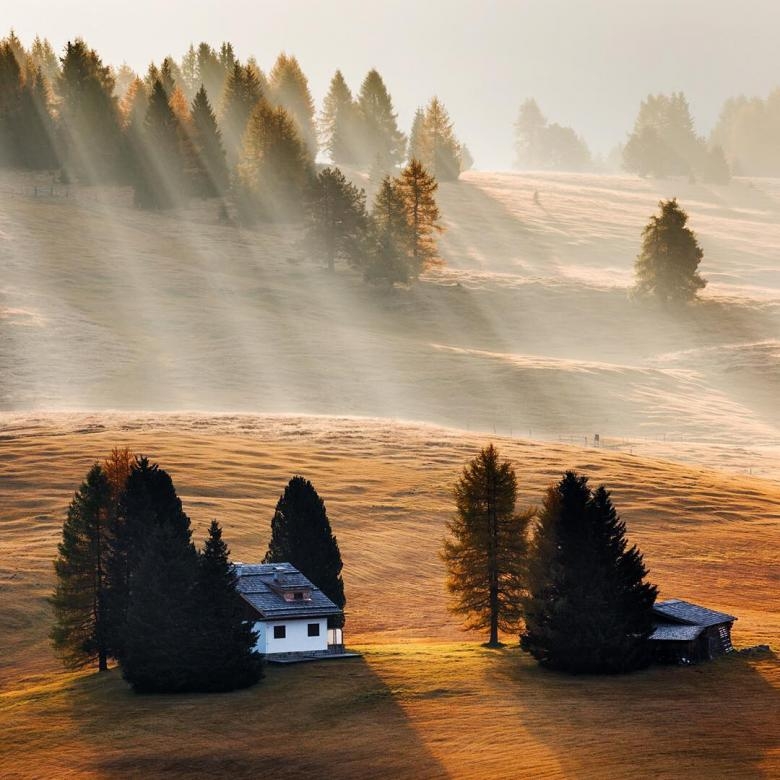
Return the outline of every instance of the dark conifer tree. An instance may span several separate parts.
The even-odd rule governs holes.
[[[411,245],[409,270],[411,276],[416,276],[436,259],[437,253],[435,234],[443,231],[439,220],[440,216],[435,196],[438,185],[436,180],[417,159],[412,159],[399,176],[398,183],[406,208]]]
[[[225,192],[228,185],[228,170],[220,131],[206,92],[202,86],[193,100],[191,111],[191,140],[197,163],[196,172],[195,191],[202,197],[213,197]]]
[[[107,660],[110,654],[106,594],[107,590],[106,571],[110,486],[100,465],[96,463],[90,470],[71,503],[63,529],[62,541],[58,547],[58,557],[55,562],[56,586],[51,602],[54,610],[55,622],[51,635],[55,649],[68,667],[77,668],[97,660],[99,671],[107,670]]]
[[[225,68],[218,56],[209,44],[202,42],[197,49],[196,58],[196,71],[197,75],[194,84],[204,86],[212,106],[217,106],[221,105],[223,89],[229,72]]]
[[[258,681],[262,675],[260,658],[254,649],[257,639],[247,615],[245,604],[236,590],[237,580],[219,524],[214,520],[210,525],[208,538],[200,555],[195,591],[196,609],[200,622],[200,630],[195,650],[198,667],[198,691],[226,691],[249,686]]]
[[[399,181],[387,175],[382,181],[376,194],[371,213],[369,241],[369,248],[366,260],[365,276],[367,280],[391,286],[396,282],[407,283],[411,277],[412,271],[410,259],[413,245],[413,238],[408,218],[407,204]]]
[[[454,490],[457,514],[447,526],[450,536],[445,541],[442,555],[448,570],[447,586],[454,599],[452,611],[465,617],[469,629],[488,630],[488,646],[499,646],[499,631],[517,632],[521,619],[520,598],[524,590],[527,547],[527,530],[533,512],[516,513],[516,476],[510,461],[501,462],[497,451],[492,443],[466,466]]]
[[[82,39],[67,44],[56,89],[59,97],[59,114],[64,148],[59,155],[71,178],[77,177],[89,182],[102,182],[114,179],[120,171],[121,152],[122,148],[119,111],[114,91],[114,82],[110,68],[104,65],[95,51],[88,48]]]
[[[341,571],[343,566],[337,540],[333,534],[324,503],[310,482],[299,475],[290,480],[277,504],[271,525],[271,539],[264,559],[264,563],[289,562],[302,573],[339,607],[343,608],[346,602]]]
[[[705,287],[706,282],[697,272],[704,253],[698,244],[695,234],[687,226],[688,215],[678,204],[676,199],[659,202],[660,215],[651,217],[642,234],[642,247],[635,263],[636,284],[635,292],[639,297],[651,296],[665,304],[678,304],[693,300],[698,290]]]
[[[147,536],[156,528],[165,528],[168,537],[176,540],[176,544],[183,548],[190,544],[191,535],[189,518],[184,512],[169,474],[144,457],[138,457],[132,467],[119,502],[118,510],[111,524],[108,561],[108,603],[112,651],[115,656],[121,657],[124,644],[128,605],[137,580],[136,575]]]
[[[373,165],[378,158],[384,170],[389,171],[402,162],[405,154],[406,140],[404,135],[398,128],[391,97],[379,73],[375,70],[371,70],[364,79],[357,99],[360,121],[360,135],[358,149],[358,162],[365,167]]]
[[[171,107],[161,81],[156,79],[151,93],[144,123],[141,148],[136,171],[135,196],[137,205],[145,208],[160,209],[171,208],[179,203],[185,191],[185,170],[186,160],[182,144],[183,130],[179,121]]]
[[[23,72],[17,57],[16,48],[13,42],[7,38],[0,41],[0,165],[11,167],[22,165],[24,155],[23,146],[22,105]]]
[[[49,170],[58,167],[56,155],[56,135],[55,124],[49,108],[50,102],[49,90],[41,69],[37,67],[28,68],[24,85],[21,92],[20,113],[19,113],[21,137],[20,144],[22,152],[21,161],[25,167],[35,170]]]
[[[324,168],[315,179],[307,203],[305,218],[306,224],[306,242],[311,251],[323,259],[330,270],[334,270],[336,258],[343,258],[354,265],[359,263],[365,249],[365,237],[368,218],[365,203],[365,192],[349,182],[338,168]]]
[[[559,483],[548,491],[537,525],[528,574],[528,594],[524,599],[525,626],[520,645],[544,666],[576,673],[617,673],[639,668],[647,662],[647,639],[653,628],[652,608],[658,590],[644,581],[647,572],[640,553],[634,545],[628,550],[624,524],[619,518],[603,485],[594,492],[589,488],[585,477],[568,471]]]
[[[407,150],[409,159],[415,159],[423,161],[426,155],[425,134],[425,112],[423,108],[418,108],[415,113],[409,137],[408,146]]]
[[[124,628],[122,652],[119,656],[123,676],[137,693],[197,691],[202,671],[202,660],[198,650],[201,633],[204,629],[198,610],[199,604],[195,594],[198,571],[198,558],[194,546],[186,537],[167,525],[147,525],[139,547],[134,551],[139,559],[134,571]]]

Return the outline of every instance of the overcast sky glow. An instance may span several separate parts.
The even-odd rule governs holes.
[[[780,0],[594,0],[327,0],[224,0],[217,2],[138,0],[25,0],[3,16],[27,45],[36,33],[49,38],[58,49],[70,38],[82,35],[110,64],[125,61],[138,71],[169,53],[179,58],[190,42],[232,40],[240,59],[254,54],[266,70],[281,49],[296,55],[307,75],[318,106],[335,69],[340,67],[355,92],[366,70],[376,66],[390,88],[403,129],[407,131],[415,108],[437,93],[449,110],[459,136],[470,146],[479,168],[507,168],[512,156],[512,125],[520,101],[534,95],[550,120],[572,125],[595,151],[605,153],[626,135],[641,100],[649,92],[684,90],[691,102],[700,132],[709,131],[725,98],[740,93],[764,95],[780,82]]]

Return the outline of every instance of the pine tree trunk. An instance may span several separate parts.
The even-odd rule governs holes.
[[[498,632],[498,614],[499,610],[498,597],[497,544],[498,530],[496,486],[495,475],[492,475],[490,487],[490,499],[488,505],[490,542],[489,561],[489,592],[490,614],[490,633],[489,646],[495,646],[499,645]]]

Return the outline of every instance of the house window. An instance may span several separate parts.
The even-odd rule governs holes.
[[[282,639],[286,638],[286,626],[282,625],[277,625],[273,627],[273,633],[274,639]]]
[[[316,637],[320,636],[320,623],[309,623],[308,626],[308,637]]]
[[[299,600],[303,600],[304,598],[304,593],[302,592],[294,592],[294,600],[298,601]]]

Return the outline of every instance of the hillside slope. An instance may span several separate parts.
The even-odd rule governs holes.
[[[33,197],[29,182],[6,175],[0,185],[0,409],[122,409],[246,411],[380,416],[543,437],[599,435],[640,448],[644,439],[711,444],[727,454],[717,462],[769,474],[762,458],[780,442],[780,272],[780,199],[777,182],[739,182],[720,188],[592,175],[469,173],[457,184],[442,184],[440,198],[446,229],[440,248],[446,263],[412,288],[389,295],[369,287],[353,272],[328,273],[305,258],[295,230],[265,228],[249,231],[216,225],[216,209],[207,204],[185,218],[140,212],[127,205],[127,193],[74,190],[69,197]],[[677,315],[630,302],[626,293],[642,227],[660,196],[678,194],[705,249],[704,276],[711,280],[701,304]]]
[[[443,566],[437,555],[452,506],[451,487],[463,464],[485,443],[485,437],[456,430],[339,418],[98,413],[0,416],[2,477],[0,555],[0,774],[7,777],[74,776],[85,777],[206,777],[228,772],[235,778],[256,777],[271,765],[294,776],[315,774],[345,777],[572,777],[775,776],[780,770],[780,747],[775,726],[780,710],[780,668],[775,657],[733,657],[696,668],[658,668],[625,677],[573,678],[542,671],[513,644],[499,654],[483,650],[447,611]],[[117,674],[63,673],[47,642],[53,559],[67,503],[91,463],[117,445],[147,454],[170,471],[200,542],[212,517],[219,518],[236,560],[258,561],[266,548],[273,507],[289,476],[299,472],[312,480],[324,499],[345,560],[348,643],[366,653],[362,661],[269,670],[268,678],[251,691],[215,696],[133,697]],[[780,645],[780,612],[776,598],[780,565],[780,488],[777,483],[600,450],[495,437],[500,450],[516,464],[522,503],[539,503],[544,488],[570,466],[606,483],[663,596],[687,598],[738,615],[733,635],[737,648],[760,642]],[[318,747],[315,757],[290,735],[300,730]]]

